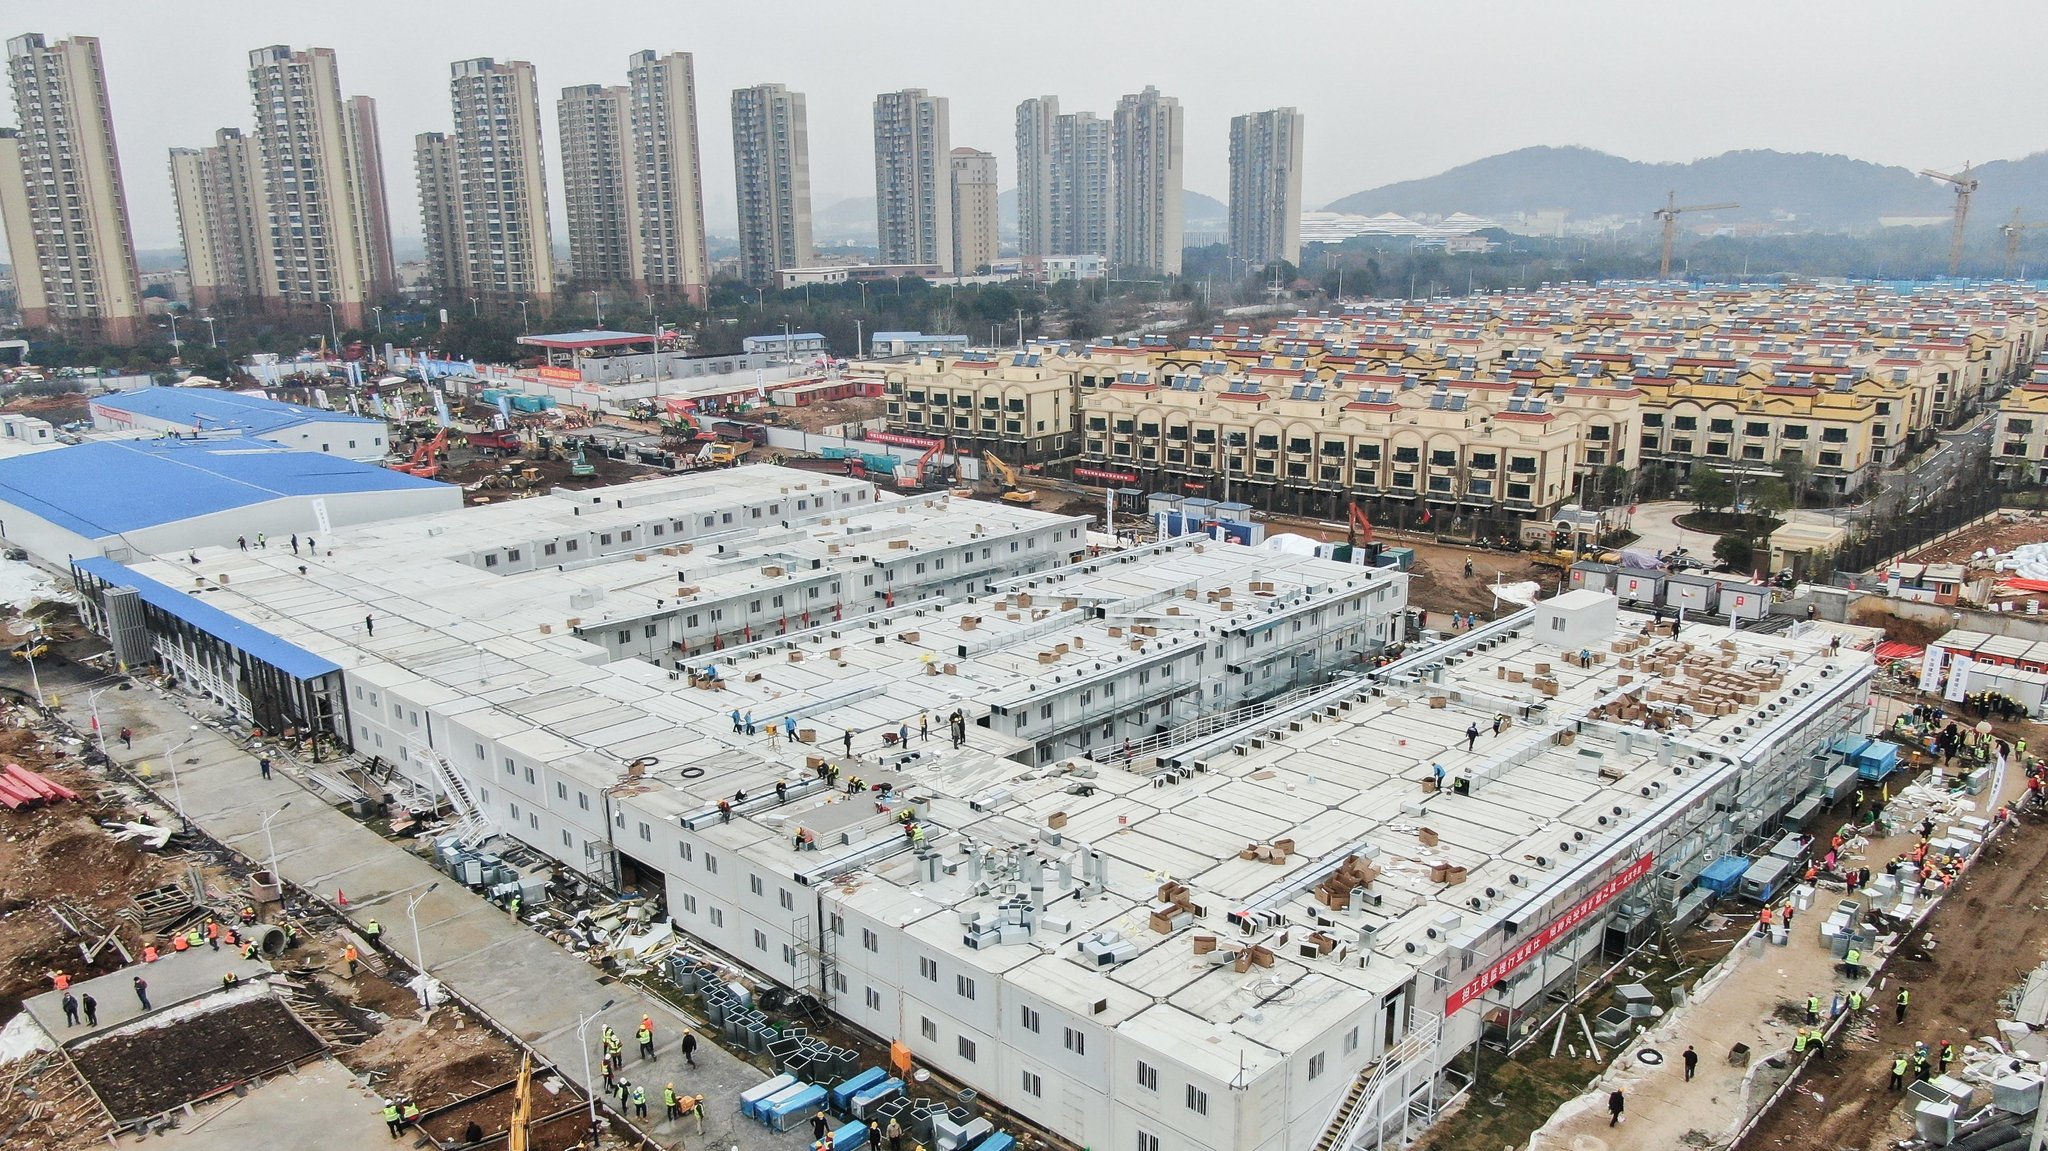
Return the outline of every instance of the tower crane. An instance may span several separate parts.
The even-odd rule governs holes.
[[[2028,230],[2048,227],[2048,221],[2022,221],[2020,209],[2015,209],[2012,220],[2000,226],[2000,232],[2005,242],[2004,277],[2011,279],[2017,266],[2019,250]]]
[[[1965,228],[1972,196],[1980,187],[1979,181],[1971,175],[1972,167],[1967,161],[1960,174],[1949,174],[1925,168],[1918,174],[1949,184],[1955,193],[1954,222],[1950,253],[1949,272],[1950,277],[1958,276],[1964,248]]]
[[[1668,279],[1670,275],[1672,254],[1676,231],[1676,218],[1680,213],[1735,209],[1741,206],[1735,203],[1724,203],[1683,206],[1676,205],[1675,189],[1668,194],[1667,205],[1656,210],[1653,214],[1662,223],[1662,255],[1660,265],[1660,279]]]

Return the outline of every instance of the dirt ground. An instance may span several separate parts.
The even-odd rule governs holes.
[[[130,905],[132,895],[167,881],[170,868],[159,858],[109,836],[94,819],[118,813],[92,799],[102,784],[83,768],[51,766],[54,753],[31,733],[12,727],[0,731],[0,759],[39,770],[88,798],[78,803],[63,803],[20,812],[0,810],[0,953],[0,1023],[19,1012],[21,998],[50,989],[50,971],[60,969],[74,974],[110,972],[125,964],[118,952],[109,946],[89,969],[77,947],[78,941],[48,911],[52,900],[68,900],[112,927],[114,913]],[[140,939],[130,930],[122,942],[139,953]]]
[[[90,414],[89,400],[84,393],[73,392],[47,396],[21,396],[7,402],[0,410],[31,415],[57,425],[88,418]]]
[[[1960,1046],[1992,1031],[2005,995],[2048,955],[2048,914],[2042,914],[2039,877],[2048,865],[2048,816],[2025,814],[2017,828],[2000,837],[1964,875],[1957,889],[1903,945],[1887,970],[1887,988],[1877,997],[1884,1010],[1872,1012],[1872,1023],[1852,1034],[1842,1054],[1824,1061],[1760,1125],[1747,1146],[1794,1148],[1863,1148],[1888,1146],[1911,1133],[1903,1094],[1887,1091],[1891,1057],[1921,1039],[1936,1047],[1945,1038]],[[1895,1026],[1889,1003],[1902,978],[1913,996],[1907,1024]],[[1999,725],[2037,745],[2048,732],[2048,724]]]
[[[881,397],[861,397],[852,399],[822,402],[804,407],[779,407],[771,409],[781,417],[774,422],[780,425],[816,433],[826,428],[877,418],[884,414],[885,400]]]
[[[174,1025],[117,1035],[87,1043],[73,1053],[78,1067],[118,1120],[151,1115],[210,1094],[318,1052],[323,1045],[299,1024],[287,1007],[272,997],[264,997],[180,1020]]]
[[[1909,555],[1906,562],[1919,563],[1968,563],[1974,554],[1987,548],[1995,548],[2002,554],[2022,544],[2048,542],[2048,517],[2040,513],[2017,513],[2011,518],[2002,515],[1953,538]]]
[[[341,1057],[356,1072],[376,1075],[376,1090],[389,1095],[408,1094],[426,1111],[463,1099],[513,1078],[518,1068],[518,1054],[508,1041],[452,1008],[437,1008],[425,1022],[418,1020],[418,1007],[410,992],[364,972],[355,981],[364,993],[357,1003],[378,1003],[392,1017],[377,1035]]]

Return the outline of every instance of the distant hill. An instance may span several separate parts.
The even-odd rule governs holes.
[[[1327,210],[1363,214],[1384,212],[1442,214],[1460,211],[1495,216],[1562,207],[1573,217],[1619,216],[1645,218],[1675,189],[1681,204],[1736,202],[1742,208],[1717,214],[1721,221],[1791,217],[1797,223],[1819,230],[1872,228],[1885,216],[1939,216],[1952,210],[1953,196],[1946,186],[1901,167],[1881,165],[1833,154],[1736,151],[1686,163],[1644,163],[1584,147],[1530,147],[1481,159],[1427,178],[1396,183],[1350,195],[1329,204]],[[2020,159],[1982,164],[1974,171],[1982,186],[1972,210],[1973,227],[1993,228],[2019,206],[2032,218],[2048,211],[2048,151]]]

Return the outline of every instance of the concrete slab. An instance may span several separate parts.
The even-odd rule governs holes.
[[[203,945],[195,951],[168,952],[155,963],[141,964],[72,984],[71,992],[82,1000],[88,994],[96,1001],[98,1026],[67,1026],[62,1008],[63,992],[52,991],[24,1000],[24,1007],[41,1026],[66,1046],[135,1020],[222,989],[222,976],[231,970],[244,982],[271,972],[271,965],[259,960],[243,960],[225,946],[217,952]],[[143,1010],[132,983],[137,976],[146,980],[151,1009]]]
[[[325,1151],[368,1151],[395,1146],[381,1117],[381,1102],[344,1067],[330,1058],[306,1065],[294,1073],[270,1079],[242,1096],[231,1096],[201,1107],[178,1127],[162,1136],[167,1146],[198,1151],[267,1151],[282,1147],[317,1147]]]

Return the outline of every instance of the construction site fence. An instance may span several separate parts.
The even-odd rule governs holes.
[[[1839,576],[1869,578],[1870,573],[1878,573],[1904,555],[1949,538],[1998,512],[2004,494],[1999,488],[1988,484],[1965,484],[1934,501],[1909,510],[1844,545],[1836,554],[1835,565]]]
[[[1765,1101],[1745,1118],[1727,1143],[1725,1151],[1738,1151],[1782,1099],[1797,1086],[1808,1067],[1819,1055],[1815,1049],[1811,1048],[1792,1062],[1790,1073]],[[1898,936],[1898,944],[1870,965],[1865,984],[1866,995],[1882,986],[1885,969],[1909,937],[1920,930],[1931,915],[1947,902],[1945,894],[1930,901]],[[1971,857],[1974,864],[2014,823],[2012,806],[2009,802],[1998,809],[1990,832]],[[1839,1052],[1839,1034],[1852,1020],[1852,1013],[1846,1010],[1826,1022],[1823,1028],[1825,1039],[1822,1049],[1832,1048]],[[1760,925],[1738,943],[1739,949],[1763,931]],[[1871,1010],[1881,1009],[1872,996]]]

